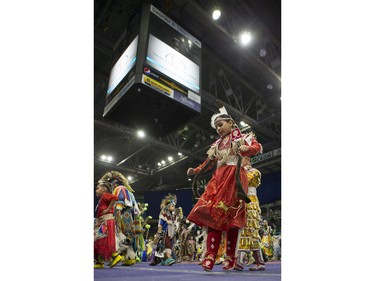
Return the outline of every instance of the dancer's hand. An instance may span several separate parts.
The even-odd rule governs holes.
[[[195,173],[193,168],[189,168],[187,171],[187,175],[194,175]]]

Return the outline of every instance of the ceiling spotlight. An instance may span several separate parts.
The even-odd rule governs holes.
[[[106,160],[107,158],[107,156],[105,155],[101,155],[100,159],[101,157],[101,160]]]
[[[215,20],[219,19],[221,15],[221,11],[219,9],[215,9],[212,14],[213,21],[214,20]]]
[[[166,163],[163,159],[161,162],[163,165],[166,164]]]
[[[113,160],[112,156],[107,156],[107,161],[111,162]]]
[[[162,164],[159,162],[156,164],[160,167]]]
[[[133,178],[131,176],[128,176],[127,178],[130,182]]]
[[[259,53],[259,54],[261,57],[265,57],[267,53],[268,52],[264,49],[261,49]]]
[[[171,161],[169,162],[173,161],[173,157],[169,156],[168,159],[168,161]]]
[[[141,138],[144,138],[145,136],[145,135],[144,131],[140,130],[138,131],[137,132],[137,136]]]
[[[252,37],[250,32],[243,32],[240,36],[241,43],[242,45],[246,45],[251,41]]]
[[[178,156],[182,156],[182,153],[180,152],[178,152]]]

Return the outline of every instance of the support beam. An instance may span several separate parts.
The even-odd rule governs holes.
[[[103,166],[108,167],[108,170],[117,170],[121,172],[131,172],[139,175],[150,176],[151,174],[152,173],[145,170],[135,168],[131,168],[126,166],[117,166],[114,164],[109,163],[98,160],[95,160],[94,163],[95,165],[99,165]]]
[[[152,145],[165,150],[170,150],[172,149],[183,154],[191,157],[199,161],[204,161],[205,157],[200,156],[195,153],[182,149],[178,147],[174,147],[161,141],[157,140],[151,136],[147,136],[143,141],[147,144]],[[135,137],[136,131],[130,128],[124,126],[120,124],[116,123],[116,126],[107,121],[94,119],[94,125],[103,127],[113,131],[117,131],[120,135],[121,134],[131,137]]]
[[[118,166],[122,164],[126,161],[130,159],[130,158],[134,156],[138,153],[142,151],[146,148],[150,146],[148,145],[146,145],[142,147],[127,157],[118,163],[116,166]]]
[[[274,139],[279,139],[280,135],[270,129],[265,127],[262,125],[256,120],[244,114],[239,110],[228,104],[224,102],[222,102],[224,106],[225,106],[229,113],[233,117],[238,120],[242,120],[250,125],[256,130],[269,138]],[[208,104],[210,106],[206,108],[212,108],[212,106],[216,106],[216,104],[217,98],[209,93],[203,89],[201,89],[202,97],[202,105]]]

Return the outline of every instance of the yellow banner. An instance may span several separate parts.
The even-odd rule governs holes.
[[[169,88],[157,81],[147,76],[143,75],[143,79],[144,83],[148,84],[157,88],[170,95],[172,95],[173,94],[173,90]]]

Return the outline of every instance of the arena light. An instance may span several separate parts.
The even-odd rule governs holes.
[[[240,41],[243,46],[247,45],[252,40],[252,36],[250,32],[246,31],[246,32],[241,33],[240,37]]]
[[[168,161],[172,162],[173,161],[173,157],[172,156],[168,156],[167,160],[168,158]]]
[[[144,138],[145,136],[145,132],[141,130],[138,130],[137,132],[137,136],[141,138]]]
[[[259,51],[259,55],[262,57],[264,57],[268,54],[267,53],[266,49],[263,49],[263,48]]]
[[[100,158],[102,161],[106,162],[110,162],[114,159],[113,158],[112,156],[102,155],[101,154]]]
[[[212,14],[213,21],[214,20],[218,20],[219,19],[221,15],[221,11],[219,9],[215,9]]]

